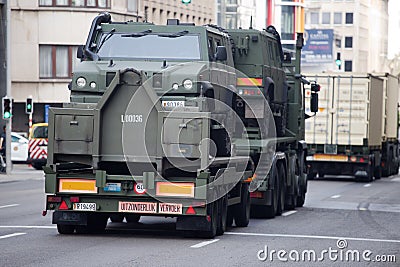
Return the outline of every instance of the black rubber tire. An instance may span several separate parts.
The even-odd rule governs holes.
[[[127,214],[126,213],[125,218],[128,223],[138,223],[140,219],[141,216],[136,214]]]
[[[210,229],[205,231],[201,231],[197,232],[197,236],[202,238],[206,238],[211,239],[215,237],[217,233],[218,219],[218,208],[217,201],[214,201],[214,202],[208,205],[207,208],[207,213],[210,217],[211,221]]]
[[[235,205],[234,211],[234,215],[235,225],[238,227],[247,227],[249,223],[250,217],[250,212],[251,204],[250,199],[249,184],[245,183],[247,184],[242,184],[241,191],[241,203]]]
[[[286,189],[286,185],[285,181],[286,177],[286,173],[283,163],[279,163],[278,167],[279,187],[278,206],[277,210],[276,215],[280,216],[283,212],[285,208]]]
[[[42,170],[42,168],[44,165],[45,164],[37,163],[32,163],[32,167],[37,170]]]
[[[123,222],[124,219],[124,215],[120,214],[114,214],[110,216],[111,223],[112,222],[120,223]]]
[[[313,172],[309,173],[307,175],[307,180],[314,180],[316,176],[317,173]]]
[[[270,190],[272,195],[271,205],[253,205],[251,208],[252,217],[257,218],[266,218],[271,219],[275,217],[276,215],[278,200],[277,188],[279,190],[278,188],[274,187],[275,188]],[[277,173],[277,169],[275,165],[273,165],[270,172],[271,177],[269,178],[274,182],[272,183],[277,184],[278,180]],[[266,193],[264,193],[264,197],[266,197]]]
[[[229,208],[228,206],[227,213],[226,226],[228,227],[232,227],[234,218],[233,212],[233,208],[231,205]]]
[[[216,156],[219,157],[227,157],[231,155],[231,141],[228,132],[224,129],[219,129],[217,130],[212,130],[210,136],[210,137],[214,142],[216,146],[217,151],[216,152]]]
[[[299,179],[299,186],[298,184],[299,190],[299,194],[297,198],[297,207],[303,207],[305,202],[306,196],[307,182],[307,180],[305,185],[301,185]]]
[[[382,175],[382,171],[380,166],[378,166],[374,168],[374,175],[375,179],[381,179]]]
[[[227,195],[224,195],[226,196],[220,198],[218,201],[218,222],[216,235],[223,235],[226,230],[227,226],[227,220],[228,206],[228,202]]]
[[[73,225],[69,225],[57,224],[57,229],[59,234],[67,234],[65,235],[73,234],[75,230],[75,226]]]

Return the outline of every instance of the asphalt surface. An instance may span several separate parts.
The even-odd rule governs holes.
[[[138,224],[118,223],[109,223],[105,234],[87,235],[59,235],[54,225],[51,224],[51,213],[44,217],[40,216],[45,203],[43,173],[23,165],[14,166],[13,175],[0,175],[0,266],[352,266],[400,266],[400,176],[394,176],[375,181],[369,184],[355,182],[351,179],[333,177],[322,180],[310,181],[305,206],[270,220],[252,218],[247,228],[232,227],[224,235],[211,240],[187,238],[175,230],[175,220],[170,218],[144,217]],[[396,256],[396,262],[378,263],[378,259],[393,260],[392,256]],[[357,262],[357,255],[361,258]]]

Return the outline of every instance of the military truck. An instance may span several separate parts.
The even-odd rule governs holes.
[[[289,53],[283,54],[278,34],[272,26],[265,31],[247,30],[227,31],[214,25],[199,26],[181,23],[177,20],[168,20],[167,25],[131,22],[112,22],[110,14],[102,13],[93,20],[86,44],[77,51],[82,61],[75,69],[70,87],[71,102],[49,110],[49,139],[47,164],[44,168],[45,174],[46,210],[53,211],[53,221],[61,235],[105,230],[108,218],[115,222],[138,222],[141,216],[168,216],[177,218],[176,228],[188,234],[209,237],[222,234],[233,222],[240,227],[248,226],[251,203],[260,208],[257,214],[264,217],[271,217],[281,213],[285,206],[292,208],[303,205],[306,190],[305,169],[306,146],[304,140],[304,108],[299,61],[292,62]],[[296,59],[300,58],[302,38],[298,39]],[[275,123],[281,136],[275,138]],[[266,48],[270,42],[273,49]],[[282,64],[285,55],[288,59]]]
[[[309,146],[308,163],[310,167],[309,179],[315,178],[317,174],[321,178],[327,175],[347,175],[354,176],[357,181],[371,182],[373,178],[377,179],[398,173],[399,165],[398,120],[398,93],[399,87],[398,78],[387,73],[322,73],[320,74],[305,74],[311,79],[317,80],[321,84],[320,111],[317,116],[307,121],[306,132],[306,140]]]

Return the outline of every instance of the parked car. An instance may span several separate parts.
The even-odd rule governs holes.
[[[13,132],[11,134],[11,160],[14,162],[26,162],[28,158],[28,139],[17,133]]]

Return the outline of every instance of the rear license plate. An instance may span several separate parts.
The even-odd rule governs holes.
[[[182,214],[182,204],[172,203],[159,203],[159,213],[162,214]]]
[[[82,211],[96,211],[96,203],[73,203],[73,210]]]
[[[185,101],[162,101],[162,106],[165,107],[172,107],[170,108],[179,107],[185,107]]]

